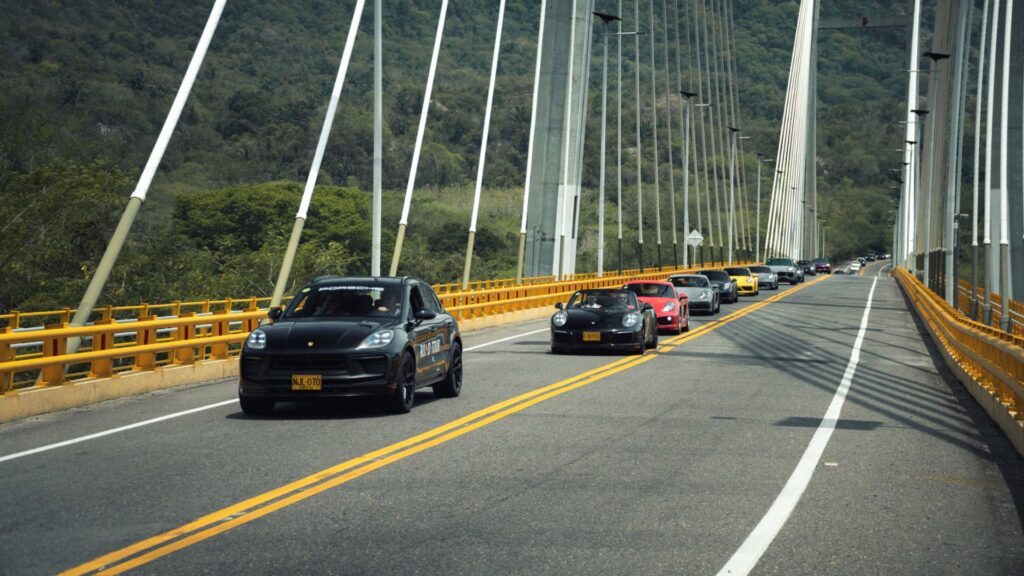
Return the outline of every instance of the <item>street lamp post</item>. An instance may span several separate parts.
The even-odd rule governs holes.
[[[599,216],[598,229],[598,258],[597,271],[598,277],[603,277],[604,265],[604,238],[605,202],[606,149],[607,97],[608,46],[609,42],[608,23],[615,21],[621,21],[620,17],[594,11],[594,15],[602,20],[604,33],[602,71],[601,137],[600,154]]]
[[[684,199],[683,203],[684,209],[684,229],[686,237],[690,234],[689,219],[689,168],[691,121],[692,113],[692,98],[698,95],[696,92],[682,91],[679,93],[683,96],[685,103],[685,118],[683,134],[684,142],[683,179],[684,177]],[[688,240],[684,246],[684,253],[683,266],[688,268],[689,262],[689,243]],[[699,104],[696,106],[706,106],[706,104]]]
[[[734,225],[735,207],[734,203],[735,191],[735,176],[736,148],[737,136],[741,129],[730,126],[727,128],[731,131],[729,180],[728,237],[728,247],[727,260],[730,265],[733,263],[733,245]]]
[[[923,260],[922,269],[923,273],[922,280],[930,288],[930,264],[929,260],[930,252],[930,215],[931,217],[929,187],[924,187],[924,195],[920,194],[922,190],[921,182],[921,157],[923,150],[923,117],[929,114],[929,109],[916,109],[911,111],[918,116],[918,138],[916,142],[919,150],[914,159],[914,166],[915,200],[924,203],[924,217],[922,223],[925,230],[924,244],[922,248]],[[931,143],[929,149],[933,148],[934,143]]]
[[[757,153],[758,159],[757,169],[756,222],[756,239],[754,260],[760,259],[760,240],[761,236],[760,217],[762,199],[761,196],[761,169],[762,163],[769,162],[774,162],[774,159],[765,159],[763,153]]]

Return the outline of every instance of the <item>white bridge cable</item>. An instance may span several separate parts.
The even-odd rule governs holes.
[[[309,208],[322,161],[333,123],[341,93],[347,73],[366,0],[358,0],[355,7],[332,92],[314,156],[297,213],[295,222],[275,287],[270,306],[275,307],[280,304],[290,272],[291,266]]]
[[[447,14],[448,0],[442,0],[439,17],[424,96],[410,170],[399,225],[399,229],[389,275],[395,277],[400,258],[403,240],[408,220],[425,130],[428,116],[438,60]]]
[[[499,61],[501,38],[506,4],[506,0],[500,0],[499,11],[492,58],[483,129],[481,139],[480,153],[472,207],[471,219],[469,229],[470,236],[468,242],[465,267],[463,278],[463,288],[468,287],[473,251],[473,237],[476,231],[485,165],[488,140],[496,78]]]
[[[794,123],[794,110],[796,103],[796,80],[800,63],[801,42],[804,24],[801,11],[794,36],[794,48],[792,54],[778,147],[775,174],[773,180],[768,221],[768,231],[766,235],[765,257],[782,255],[783,251],[783,241],[787,227],[785,217],[788,201],[790,169],[789,162],[792,146],[792,138]]]
[[[71,322],[71,326],[81,326],[87,323],[94,307],[100,296],[112,269],[118,258],[147,193],[177,124],[203,62],[225,6],[227,0],[216,0],[171,107],[141,175],[118,224],[84,293]],[[68,353],[76,352],[82,339],[76,337],[67,341]]]

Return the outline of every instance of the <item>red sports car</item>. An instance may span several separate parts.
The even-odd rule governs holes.
[[[677,294],[672,283],[665,281],[656,281],[636,280],[625,283],[622,288],[633,292],[641,303],[647,303],[653,306],[657,319],[657,326],[659,330],[668,330],[677,334],[689,330],[689,321],[690,317],[688,299],[685,293]]]

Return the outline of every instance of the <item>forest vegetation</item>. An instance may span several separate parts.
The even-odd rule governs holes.
[[[0,0],[0,228],[0,309],[36,310],[76,305],[146,162],[213,3],[176,0]],[[114,304],[265,295],[271,292],[313,154],[355,0],[230,0],[174,137],[100,304]],[[821,211],[828,227],[828,255],[836,259],[872,250],[887,250],[895,206],[891,169],[899,166],[900,120],[905,91],[906,40],[901,29],[823,31],[819,42],[820,98],[818,170]],[[463,0],[450,7],[400,273],[445,283],[461,276],[482,127],[497,3],[490,0]],[[320,273],[363,274],[369,273],[372,170],[372,2],[368,2],[289,289]],[[512,1],[508,3],[472,277],[514,276],[529,129],[539,1]],[[436,0],[387,0],[384,15],[384,268],[389,261],[408,172],[440,1]],[[737,83],[746,147],[747,194],[754,198],[755,151],[775,156],[798,3],[774,0],[734,0]],[[595,33],[585,160],[579,271],[595,270],[599,147],[600,50]],[[903,13],[905,3],[838,0],[823,5],[821,18]],[[607,255],[615,255],[614,146],[609,147]],[[635,214],[635,172],[623,170],[623,214]],[[632,126],[633,83],[624,81],[624,126]],[[679,122],[674,123],[675,181],[681,191]],[[631,42],[624,42],[624,78],[632,78],[634,63]],[[659,117],[672,105],[678,120],[679,98],[658,97]],[[650,102],[645,100],[643,137],[651,138]],[[661,144],[662,183],[667,180],[668,152]],[[618,2],[597,0],[597,10],[615,12]],[[627,246],[635,239],[635,221],[625,221]],[[632,132],[625,132],[626,155],[635,154]],[[642,73],[647,77],[650,53],[641,48]],[[662,41],[666,23],[659,18],[654,36]],[[688,84],[686,54],[681,54],[684,86]],[[667,217],[662,218],[666,242],[672,242]],[[636,265],[636,255],[627,250],[626,266]],[[645,174],[652,174],[653,158],[645,157]],[[644,225],[653,237],[654,215]],[[633,1],[626,0],[627,29]],[[608,138],[616,138],[612,115]]]

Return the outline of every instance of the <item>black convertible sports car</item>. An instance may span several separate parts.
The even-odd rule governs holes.
[[[657,322],[654,311],[650,304],[641,304],[632,291],[621,289],[592,289],[578,291],[573,294],[567,305],[557,304],[558,311],[551,317],[551,348],[553,353],[560,353],[574,349],[625,349],[641,355],[649,348],[655,347],[658,341]]]
[[[392,412],[405,413],[412,409],[416,389],[430,385],[439,396],[459,396],[463,381],[461,337],[456,320],[445,311],[429,285],[413,278],[346,278],[332,276],[318,278],[300,290],[285,309],[272,309],[269,316],[273,323],[254,330],[246,340],[241,353],[239,396],[242,411],[249,415],[267,415],[278,401],[307,401],[325,398],[368,396],[381,397]]]

